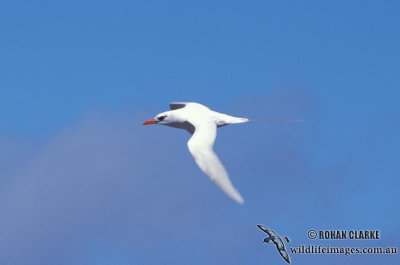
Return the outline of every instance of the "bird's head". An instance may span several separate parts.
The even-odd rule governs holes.
[[[271,237],[266,237],[268,238],[264,238],[263,243],[272,243],[271,240],[272,242]]]
[[[175,121],[174,116],[170,113],[172,112],[168,111],[156,115],[155,117],[144,122],[142,125],[158,124],[163,125],[167,125],[174,122]]]

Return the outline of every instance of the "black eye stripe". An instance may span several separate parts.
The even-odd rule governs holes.
[[[160,121],[163,121],[165,119],[166,115],[158,117],[159,122]]]

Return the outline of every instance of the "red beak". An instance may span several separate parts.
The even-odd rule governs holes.
[[[146,125],[155,124],[159,122],[154,119],[150,119],[146,121],[141,125]]]

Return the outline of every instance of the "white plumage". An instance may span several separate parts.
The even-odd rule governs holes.
[[[213,150],[213,146],[216,136],[218,127],[236,123],[242,123],[250,121],[277,122],[299,122],[302,120],[250,120],[246,118],[235,117],[225,114],[213,111],[207,107],[198,103],[190,102],[175,102],[170,104],[170,110],[159,114],[154,118],[143,123],[143,125],[156,124],[164,125],[177,128],[185,129],[193,135],[188,142],[188,148],[201,170],[208,176],[229,196],[236,201],[242,204],[244,199],[232,184],[226,171],[223,165]]]
[[[142,125],[157,124],[185,129],[193,135],[188,142],[188,148],[200,169],[213,181],[229,196],[236,201],[242,204],[244,200],[243,198],[233,185],[223,165],[213,150],[213,146],[217,133],[217,128],[226,125],[236,123],[241,123],[249,121],[248,119],[235,117],[229,115],[216,112],[211,110],[207,107],[198,103],[177,102],[170,104],[171,111],[167,111],[159,114],[153,119],[147,121]]]

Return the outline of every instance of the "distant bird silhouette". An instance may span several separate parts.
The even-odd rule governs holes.
[[[268,243],[274,243],[276,246],[278,251],[282,257],[286,262],[290,264],[290,258],[285,245],[281,237],[276,234],[276,232],[262,225],[257,225],[261,230],[268,234],[268,237],[264,238],[263,242]],[[284,237],[284,238],[286,242],[290,242],[290,240],[288,237]]]

